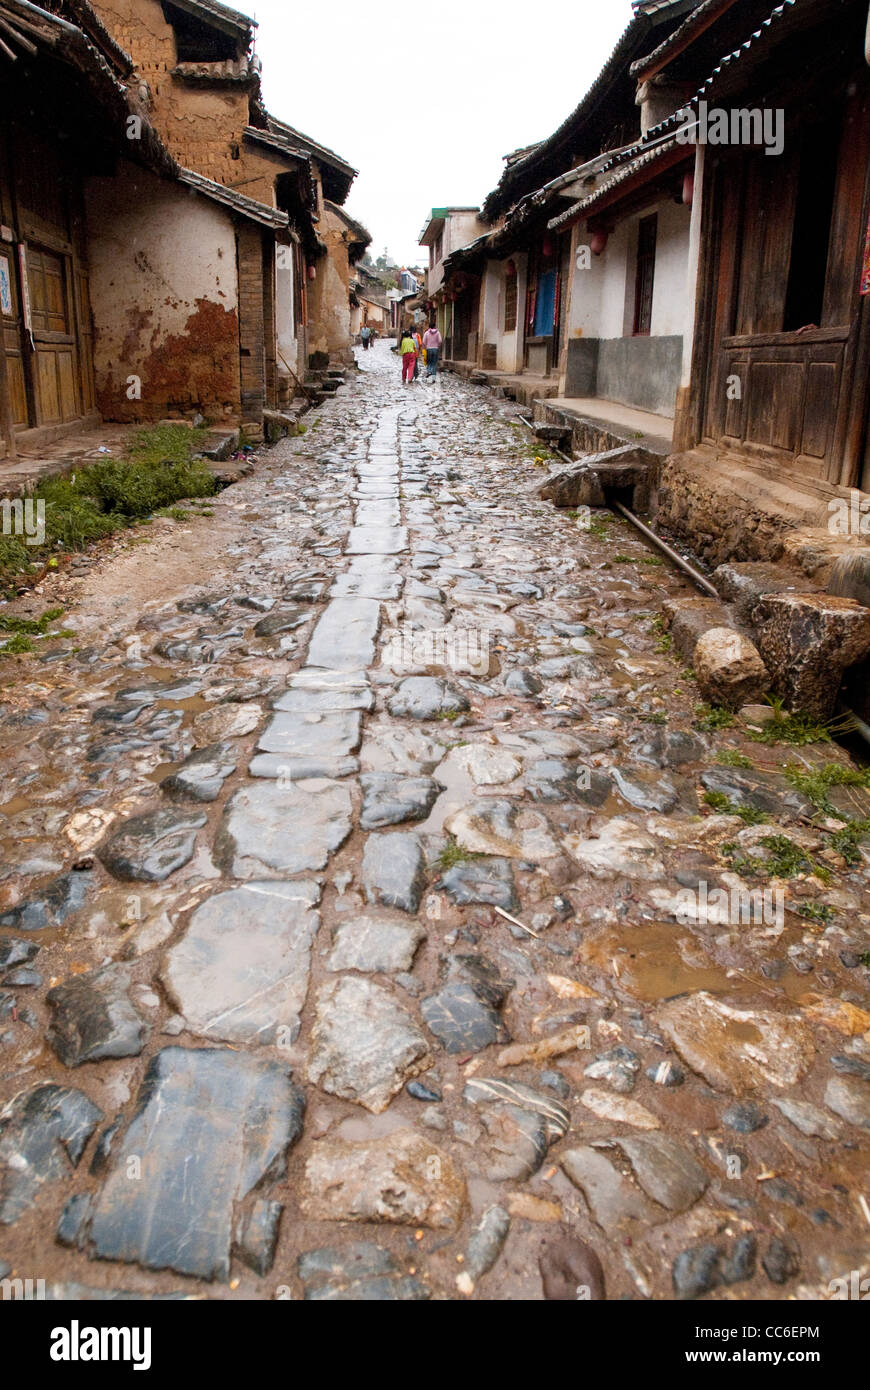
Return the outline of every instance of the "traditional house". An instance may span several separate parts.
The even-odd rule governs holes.
[[[2,27],[0,109],[0,433],[7,458],[23,451],[34,458],[59,435],[107,420],[157,418],[187,412],[238,420],[243,413],[241,340],[253,330],[236,252],[240,238],[270,236],[287,224],[287,215],[180,169],[150,125],[127,55],[111,38],[86,0],[65,0],[50,13],[24,0],[0,0]]]
[[[638,92],[630,64],[672,33],[694,7],[690,0],[660,0],[635,4],[633,18],[598,78],[569,118],[548,139],[509,155],[498,187],[484,201],[481,218],[492,229],[445,260],[446,295],[455,299],[454,318],[461,323],[477,314],[476,353],[470,333],[457,335],[451,356],[491,375],[525,400],[556,397],[602,414],[614,403],[662,416],[653,427],[669,435],[680,374],[684,323],[688,312],[689,186],[683,178],[693,167],[692,152],[681,147],[676,158],[665,152],[639,162],[626,174],[610,174],[614,158],[683,95],[660,87]]]
[[[350,341],[349,296],[351,256],[357,243],[340,211],[357,172],[340,156],[268,113],[261,100],[260,60],[254,53],[256,22],[213,0],[97,0],[94,5],[112,35],[132,56],[135,72],[156,128],[179,165],[283,214],[286,231],[264,241],[249,234],[240,248],[246,284],[263,302],[264,361],[259,394],[253,376],[245,395],[250,417],[287,401],[310,364],[347,359]],[[256,361],[261,357],[258,344],[248,345]]]
[[[870,492],[870,437],[867,430],[870,341],[870,34],[865,0],[783,0],[780,4],[706,0],[667,43],[650,53],[636,74],[640,80],[692,86],[686,111],[648,131],[644,144],[659,148],[689,131],[695,138],[693,264],[697,264],[697,291],[691,351],[685,358],[674,440],[677,450],[664,467],[659,497],[660,515],[712,560],[776,556],[788,528],[826,527],[855,488]]]
[[[388,333],[390,328],[390,313],[385,285],[381,277],[367,266],[359,262],[355,269],[354,278],[351,282],[351,333],[356,339],[364,326],[383,334]]]

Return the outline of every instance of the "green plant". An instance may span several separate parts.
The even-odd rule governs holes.
[[[634,557],[623,554],[618,554],[611,557],[611,563],[618,564],[627,564],[634,563]]]
[[[832,834],[831,846],[846,862],[851,867],[855,867],[861,864],[862,858],[859,847],[860,841],[870,834],[870,819],[851,820],[846,826]]]
[[[817,810],[829,815],[838,815],[828,797],[828,790],[833,787],[854,787],[870,789],[870,768],[861,769],[838,763],[828,763],[808,770],[792,763],[785,770],[785,774],[790,783],[813,803]]]
[[[34,649],[34,644],[32,638],[20,632],[13,635],[3,646],[0,650],[0,657],[9,655],[31,653]]]
[[[651,567],[662,567],[664,562],[661,558],[650,555],[640,557],[640,563]]]
[[[481,858],[480,854],[467,851],[458,845],[455,840],[450,840],[439,856],[437,861],[439,869],[444,872],[461,863],[470,862]]]
[[[853,720],[848,716],[826,721],[816,719],[805,712],[798,711],[788,714],[784,712],[782,698],[770,696],[768,701],[773,711],[773,717],[758,729],[750,729],[747,734],[753,741],[766,744],[782,743],[799,746],[820,742],[829,742],[837,735],[849,732],[854,726]]]
[[[64,608],[53,608],[45,611],[39,619],[31,619],[23,618],[12,615],[0,615],[0,630],[6,631],[18,634],[45,635],[50,627],[64,612]]]
[[[714,732],[718,730],[733,727],[735,720],[735,716],[733,712],[724,708],[710,705],[705,703],[700,703],[695,708],[695,726],[707,732]]]
[[[723,793],[712,791],[705,792],[703,800],[706,804],[720,813],[739,817],[746,825],[751,826],[766,823],[768,818],[764,812],[754,807],[741,805],[733,802]]]
[[[800,905],[797,913],[802,917],[811,921],[827,924],[833,919],[834,911],[831,905],[807,902]]]
[[[721,765],[737,768],[752,769],[754,765],[750,759],[736,749],[729,748],[725,749],[720,749],[717,753],[716,761]]]
[[[754,857],[740,856],[736,843],[730,842],[721,846],[721,852],[729,861],[729,868],[743,878],[763,876],[787,879],[802,873],[811,873],[827,884],[830,880],[830,872],[784,835],[770,835],[762,838],[759,843],[767,852],[767,858],[763,861]]]

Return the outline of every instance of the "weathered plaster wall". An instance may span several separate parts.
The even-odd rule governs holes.
[[[120,165],[114,178],[89,179],[84,190],[89,234],[90,284],[95,333],[95,366],[98,406],[105,418],[117,420],[159,419],[172,412],[202,411],[209,419],[238,415],[240,397],[238,300],[235,227],[229,214],[202,197],[131,165]],[[129,376],[141,378],[141,399],[127,399]]]
[[[309,319],[308,354],[315,352],[327,352],[336,359],[347,355],[351,343],[349,292],[351,272],[348,260],[347,229],[345,223],[324,204],[317,230],[327,249],[327,255],[316,261],[316,278],[309,282]]]

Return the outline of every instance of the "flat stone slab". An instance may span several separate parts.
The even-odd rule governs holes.
[[[197,750],[187,758],[175,772],[161,782],[160,790],[172,800],[191,800],[208,803],[217,798],[226,780],[235,771],[238,764],[238,754],[231,744],[216,743]]]
[[[207,822],[204,813],[163,808],[132,817],[120,823],[97,848],[97,853],[107,870],[118,880],[161,882],[189,862],[193,855],[196,833]]]
[[[484,904],[500,907],[504,910],[514,912],[519,911],[519,902],[510,861],[503,858],[492,858],[458,863],[440,874],[438,885],[457,905]]]
[[[431,1066],[432,1060],[425,1037],[410,1014],[398,1004],[388,991],[370,981],[346,976],[321,987],[318,997],[307,1079],[329,1093],[360,1104],[375,1114],[383,1112],[408,1079]]]
[[[687,1065],[704,1077],[713,1088],[737,1095],[773,1086],[783,1088],[795,1085],[810,1069],[815,1059],[815,1048],[811,1035],[799,1017],[767,1012],[736,1009],[705,991],[668,1002],[658,1010],[657,1023]]]
[[[356,970],[365,973],[390,973],[410,970],[417,950],[426,937],[426,933],[418,923],[373,916],[361,916],[341,924],[333,933],[333,949],[325,967],[330,971]]]
[[[346,672],[366,669],[373,664],[375,649],[375,642],[380,620],[380,605],[376,600],[365,598],[335,598],[330,601],[316,625],[309,644],[307,659],[309,666]]]
[[[392,1255],[372,1242],[357,1242],[341,1247],[324,1247],[303,1253],[298,1259],[297,1271],[304,1288],[304,1300],[309,1301],[424,1301],[430,1297],[429,1290],[418,1278],[404,1273],[401,1266]]]
[[[391,773],[367,773],[360,779],[363,793],[363,803],[360,821],[361,829],[371,830],[408,821],[421,821],[427,818],[441,790],[438,783],[427,777],[407,777]]]
[[[396,692],[387,702],[390,715],[421,720],[434,719],[443,714],[466,712],[470,707],[467,697],[443,680],[428,676],[412,676],[401,682]]]
[[[459,846],[468,852],[499,856],[538,863],[557,856],[562,852],[551,832],[548,821],[541,812],[525,808],[511,801],[487,797],[474,801],[454,813],[445,820],[445,829],[454,836]]]
[[[426,883],[426,861],[420,841],[416,835],[407,833],[371,834],[365,844],[362,869],[363,884],[368,902],[398,908],[409,913],[417,913]]]
[[[678,1213],[688,1210],[704,1193],[708,1185],[707,1175],[690,1150],[674,1138],[658,1132],[635,1135],[624,1135],[610,1141],[621,1149],[631,1164],[636,1179],[648,1196],[671,1212]]]
[[[396,555],[408,549],[408,529],[400,526],[375,526],[359,525],[353,527],[349,533],[345,550],[346,554],[375,554]]]
[[[359,770],[359,759],[353,756],[334,757],[326,755],[293,757],[286,754],[262,753],[254,756],[248,766],[249,777],[274,779],[287,783],[326,779],[333,780],[355,775]]]
[[[306,1162],[300,1201],[304,1214],[312,1220],[385,1222],[439,1229],[453,1229],[459,1224],[466,1202],[465,1183],[448,1154],[423,1135],[411,1129],[401,1129],[381,1138],[356,1143],[337,1139],[319,1140]]]
[[[134,1116],[123,1137],[114,1142],[110,1172],[95,1202],[89,1233],[97,1257],[177,1272],[207,1280],[229,1278],[235,1206],[267,1179],[278,1180],[286,1171],[286,1154],[301,1135],[305,1100],[286,1068],[276,1062],[226,1050],[166,1047],[152,1059],[140,1090]],[[142,1175],[132,1182],[129,1175],[134,1158]]]
[[[356,710],[370,711],[374,703],[374,694],[368,686],[332,689],[318,689],[292,688],[273,701],[273,709],[277,712],[290,712],[304,715]]]
[[[229,874],[240,879],[272,878],[323,870],[333,852],[344,842],[351,830],[351,795],[346,784],[325,781],[283,786],[266,781],[238,790],[231,798],[215,839],[215,858]]]
[[[30,1207],[47,1184],[71,1177],[91,1136],[104,1117],[103,1113],[84,1093],[69,1087],[46,1083],[19,1092],[0,1112],[0,1224],[13,1225]]]
[[[510,1035],[495,1007],[475,990],[471,984],[453,980],[436,993],[421,1001],[421,1012],[427,1026],[448,1053],[477,1052],[492,1044],[509,1041]]]
[[[593,1147],[581,1146],[563,1153],[559,1160],[563,1169],[574,1185],[582,1191],[594,1221],[606,1232],[630,1231],[638,1225],[647,1226],[666,1219],[667,1213],[664,1208],[658,1207],[631,1183],[607,1157]]]
[[[65,1066],[72,1067],[108,1058],[139,1056],[150,1030],[129,999],[130,971],[123,966],[113,965],[67,979],[47,993],[46,1000],[52,1011],[52,1021],[46,1034],[49,1042]]]
[[[228,738],[242,738],[253,732],[259,725],[263,717],[262,707],[257,703],[239,704],[219,704],[213,709],[203,711],[195,717],[192,727],[195,741],[199,747],[205,747]]]
[[[208,899],[193,913],[183,939],[168,952],[160,976],[173,1004],[191,1032],[215,1040],[246,1044],[284,1045],[295,1040],[308,989],[311,949],[320,921],[316,908],[321,893],[316,882],[301,880],[286,884],[272,880],[252,883]]]
[[[352,753],[358,748],[361,738],[361,712],[357,710],[331,712],[310,712],[292,711],[275,713],[259,739],[257,747],[260,752],[299,757],[339,758]]]

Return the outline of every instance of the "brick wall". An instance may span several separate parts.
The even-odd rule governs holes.
[[[264,258],[263,235],[259,228],[251,224],[239,224],[237,246],[239,297],[239,330],[241,357],[241,402],[243,419],[260,421],[264,410],[266,372],[264,306]]]

